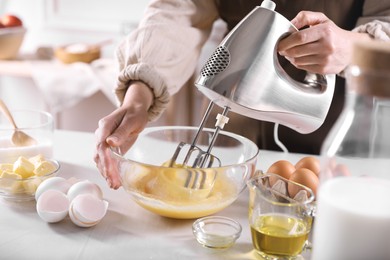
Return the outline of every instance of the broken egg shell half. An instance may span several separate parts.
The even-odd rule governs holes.
[[[97,197],[95,195],[86,193],[87,194],[81,194],[75,197],[71,202],[69,208],[69,215],[72,222],[78,226],[83,227],[90,227],[95,225],[99,223],[104,216],[106,215],[108,207],[108,202]]]
[[[71,186],[71,182],[70,184],[65,178],[56,176],[44,180],[38,187],[35,194],[35,200],[38,201],[39,197],[45,192],[49,190],[56,190],[66,194]]]
[[[62,220],[67,216],[70,203],[68,197],[62,192],[58,190],[51,189],[44,192],[40,195],[37,201],[36,208],[38,215],[45,221],[49,223],[54,223],[58,222]]]
[[[100,187],[96,184],[88,180],[84,180],[76,183],[72,185],[69,189],[67,193],[67,195],[70,201],[71,201],[79,195],[84,194],[91,194],[102,200],[103,198],[103,193]]]

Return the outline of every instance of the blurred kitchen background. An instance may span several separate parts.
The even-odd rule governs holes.
[[[56,127],[60,129],[91,132],[97,128],[98,120],[113,111],[116,105],[116,101],[112,92],[116,79],[117,68],[114,59],[114,52],[117,45],[124,36],[135,29],[149,0],[128,1],[124,0],[0,0],[0,16],[4,14],[13,14],[22,19],[24,26],[27,30],[17,57],[9,60],[0,60],[0,96],[11,109],[41,109],[51,112],[56,120]],[[203,102],[207,102],[193,84],[192,78],[185,87],[174,97],[168,109],[160,119],[149,125],[198,125],[201,107]],[[94,44],[104,43],[101,48],[101,58],[89,64],[85,63],[64,64],[51,55],[50,51],[58,47],[73,43]],[[199,65],[198,71],[222,38],[225,31],[225,24],[219,20],[215,25],[212,35],[203,50]]]

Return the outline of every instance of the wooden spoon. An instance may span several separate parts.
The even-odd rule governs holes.
[[[3,101],[0,98],[0,109],[7,118],[10,121],[14,128],[14,132],[11,139],[12,143],[17,146],[29,146],[37,144],[37,141],[33,138],[22,131],[18,128],[9,110]]]

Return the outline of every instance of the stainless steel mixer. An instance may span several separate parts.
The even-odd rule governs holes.
[[[201,70],[200,75],[195,84],[200,91],[212,101],[205,114],[206,119],[214,103],[224,108],[223,116],[226,121],[226,113],[230,110],[242,115],[287,126],[302,134],[311,133],[321,126],[328,112],[332,100],[335,83],[335,75],[329,75],[311,74],[301,70],[304,76],[300,79],[291,77],[281,64],[281,58],[276,51],[279,40],[298,30],[285,17],[274,11],[275,3],[269,0],[264,0],[261,5],[254,8],[225,38],[219,45]],[[216,158],[210,153],[215,142],[211,142],[206,152],[196,147],[197,137],[195,137],[194,142],[190,145],[185,158],[189,158],[195,150],[198,154],[190,165],[187,159],[182,164],[192,167],[210,167]],[[171,160],[175,163],[178,155],[186,144],[180,144]],[[214,140],[221,128],[217,120]],[[199,133],[203,130],[203,121],[199,128]]]

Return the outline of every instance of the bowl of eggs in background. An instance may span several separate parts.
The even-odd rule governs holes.
[[[234,202],[246,186],[246,182],[254,175],[259,149],[255,143],[239,135],[223,131],[219,133],[211,153],[220,159],[222,166],[207,168],[191,168],[180,166],[182,160],[178,159],[173,166],[169,167],[169,162],[180,142],[191,144],[198,128],[194,127],[151,127],[145,129],[139,136],[136,142],[125,155],[112,150],[112,157],[120,174],[123,188],[131,195],[131,199],[144,208],[161,216],[178,219],[193,219],[213,214],[222,210]],[[199,137],[197,145],[205,152],[212,138],[214,129],[203,129]],[[185,183],[192,174],[202,174],[205,185],[201,188],[186,187]]]
[[[18,128],[18,130],[31,137],[33,141],[22,145],[14,142],[15,130],[9,119],[4,113],[0,113],[0,197],[10,200],[19,201],[30,200],[34,199],[35,191],[40,182],[47,178],[54,176],[58,173],[59,167],[59,163],[53,159],[53,137],[54,123],[51,114],[44,111],[22,109],[10,111]]]

